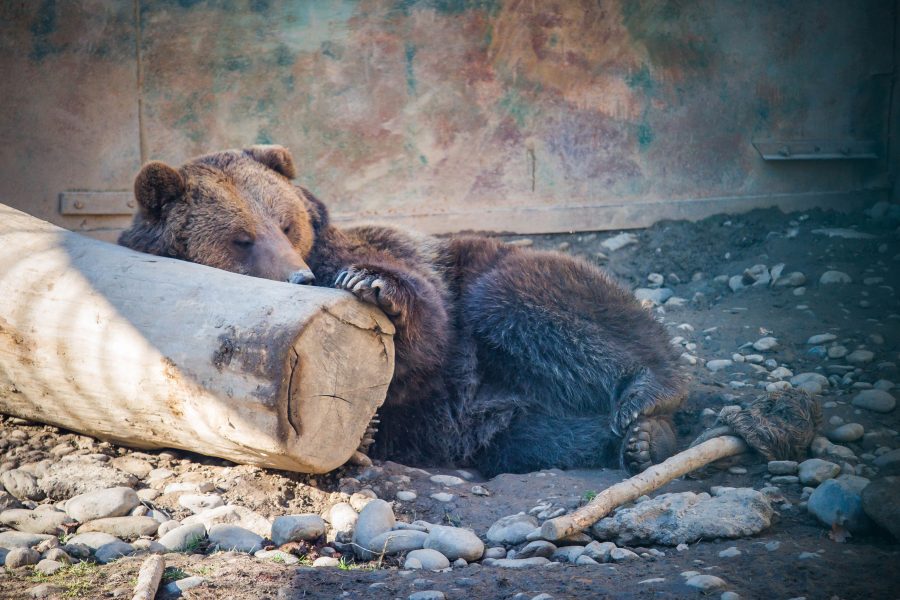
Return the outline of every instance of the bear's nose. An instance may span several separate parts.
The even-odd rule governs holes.
[[[316,278],[310,269],[301,269],[290,274],[287,280],[289,283],[303,285],[312,284]]]

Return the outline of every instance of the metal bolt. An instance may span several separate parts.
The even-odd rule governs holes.
[[[128,202],[127,200],[126,206],[129,208],[134,208],[134,202],[133,200],[129,200]]]
[[[84,208],[84,204],[82,201],[78,200],[76,202],[75,200],[74,207],[76,209],[82,209]]]

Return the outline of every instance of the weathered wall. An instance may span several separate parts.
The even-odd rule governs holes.
[[[128,213],[127,194],[83,197],[88,206],[59,215],[60,193],[75,190],[127,192],[142,160],[159,159],[174,163],[210,150],[264,142],[284,143],[295,152],[302,181],[328,202],[341,220],[382,219],[434,231],[469,229],[549,231],[642,225],[661,216],[691,216],[777,203],[785,207],[866,202],[885,196],[890,186],[887,149],[895,5],[882,0],[705,1],[343,0],[144,0],[43,2],[0,4],[0,120],[0,200],[69,227],[111,237],[129,216],[81,216],[99,201],[115,207],[108,212]],[[764,162],[751,141],[874,141],[879,158]]]

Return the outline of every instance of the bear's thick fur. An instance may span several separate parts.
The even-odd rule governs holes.
[[[665,331],[631,295],[590,263],[560,254],[514,247],[486,237],[434,238],[379,225],[340,229],[329,224],[327,208],[308,191],[289,182],[296,175],[290,153],[280,146],[256,146],[201,156],[176,169],[159,162],[148,163],[136,178],[135,194],[141,208],[131,228],[122,234],[119,243],[140,251],[187,260],[250,275],[345,289],[383,309],[395,324],[396,371],[381,411],[381,428],[372,451],[378,456],[413,463],[473,465],[487,475],[543,469],[623,465],[635,472],[672,454],[675,440],[670,418],[683,400],[683,387]]]

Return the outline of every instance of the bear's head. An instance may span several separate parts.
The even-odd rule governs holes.
[[[177,169],[156,161],[145,164],[137,176],[134,187],[139,210],[131,227],[120,235],[119,244],[142,252],[181,259],[247,275],[308,285],[315,279],[305,261],[311,252],[317,234],[327,225],[327,213],[324,206],[307,191],[290,183],[296,174],[293,160],[287,148],[272,145],[218,152],[193,159]]]

